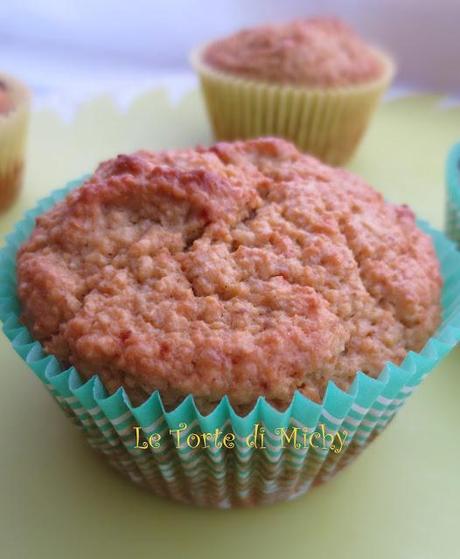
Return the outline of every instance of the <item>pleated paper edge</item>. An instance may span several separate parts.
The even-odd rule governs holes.
[[[293,142],[301,150],[311,153],[325,162],[334,165],[343,165],[353,156],[366,130],[380,98],[392,80],[395,70],[393,61],[386,53],[375,49],[376,55],[382,60],[383,74],[376,79],[364,83],[332,87],[306,86],[291,84],[281,84],[243,77],[213,68],[203,60],[205,45],[194,50],[190,57],[191,64],[199,76],[206,106],[216,139],[226,141],[263,136],[280,136]]]
[[[276,429],[296,426],[313,431],[322,423],[331,434],[344,427],[349,435],[346,449],[352,444],[362,448],[385,427],[416,387],[460,340],[460,254],[455,250],[455,245],[422,220],[418,225],[432,236],[440,262],[445,283],[443,291],[444,319],[436,334],[430,338],[420,353],[410,351],[400,366],[388,362],[376,380],[359,371],[349,391],[345,392],[330,381],[321,405],[296,392],[288,408],[283,412],[276,410],[261,396],[251,411],[244,418],[237,415],[226,396],[208,416],[201,415],[191,394],[173,410],[165,411],[160,395],[156,390],[141,406],[132,406],[128,396],[122,388],[112,395],[108,394],[97,374],[88,380],[83,380],[74,368],[62,369],[54,356],[47,356],[39,342],[34,341],[27,328],[20,323],[19,306],[15,293],[15,256],[18,248],[30,234],[37,216],[65,197],[68,192],[82,184],[86,176],[54,192],[26,214],[6,240],[6,246],[0,250],[0,318],[3,322],[3,330],[17,352],[52,393],[65,412],[76,419],[82,428],[100,437],[99,449],[110,455],[111,450],[121,443],[136,461],[147,457],[132,447],[133,425],[138,425],[145,435],[177,428],[184,423],[187,427],[184,435],[193,430],[207,432],[230,427],[240,441],[249,435],[257,422],[266,427],[269,446],[265,452],[267,464],[279,465],[281,457],[287,454],[273,443]],[[317,461],[317,472],[307,480],[305,487],[285,496],[290,498],[305,491],[318,476],[325,480],[350,459],[345,450],[342,455],[332,458],[332,465],[325,466],[327,452]],[[193,462],[194,452],[189,448],[174,450],[183,465]],[[299,467],[306,462],[309,450],[294,457]],[[208,450],[211,460],[222,461],[218,454]],[[237,448],[243,459],[252,449]],[[188,473],[189,479],[193,479],[196,473],[192,467]],[[133,482],[138,474],[132,473]],[[225,494],[221,500],[225,504]]]

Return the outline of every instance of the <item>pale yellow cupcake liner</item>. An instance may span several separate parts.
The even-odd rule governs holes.
[[[366,129],[380,98],[392,80],[394,69],[393,61],[380,51],[375,51],[381,60],[384,69],[380,78],[371,82],[354,86],[329,88],[309,88],[300,86],[280,85],[242,78],[212,68],[203,61],[204,46],[197,49],[191,54],[191,62],[199,76],[214,134],[218,140],[232,140],[263,136],[280,136],[293,142],[302,150],[308,152],[333,165],[342,165],[352,157]]]
[[[13,105],[12,109],[4,114],[0,114],[0,210],[9,205],[19,190],[22,180],[24,164],[24,155],[27,133],[29,117],[30,93],[26,86],[16,79],[9,75],[0,73],[0,81],[6,85]]]

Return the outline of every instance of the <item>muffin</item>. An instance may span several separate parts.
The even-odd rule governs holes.
[[[414,217],[408,207],[389,204],[364,182],[346,171],[330,168],[282,140],[267,138],[244,142],[220,143],[212,147],[156,153],[143,151],[104,162],[90,179],[74,181],[42,201],[21,220],[0,251],[0,315],[5,333],[14,348],[96,450],[126,477],[152,492],[190,504],[225,508],[257,505],[292,499],[330,478],[357,457],[389,423],[412,392],[460,338],[460,255],[445,237]],[[443,319],[440,324],[440,269],[445,282],[442,287]]]
[[[24,149],[27,130],[29,109],[29,92],[25,86],[12,77],[0,74],[0,211],[6,210],[15,200],[21,187],[24,164]]]
[[[278,410],[286,410],[297,391],[319,404],[330,380],[346,392],[360,370],[375,379],[387,361],[399,364],[410,350],[419,351],[439,325],[441,281],[438,262],[430,238],[417,228],[413,213],[405,206],[390,205],[364,182],[345,171],[328,167],[282,140],[268,138],[191,150],[123,155],[102,164],[87,182],[38,219],[34,231],[17,256],[17,278],[23,321],[48,354],[53,354],[65,368],[72,365],[87,379],[97,372],[110,394],[123,386],[133,403],[141,404],[157,389],[168,409],[174,408],[190,393],[201,411],[208,413],[226,396],[239,414],[248,413],[261,395]]]
[[[283,24],[262,26],[242,31],[199,48],[192,53],[192,63],[199,74],[209,115],[216,137],[223,141],[269,135],[284,137],[294,142],[300,149],[310,152],[330,164],[337,165],[347,163],[358,145],[381,95],[390,83],[393,73],[393,63],[387,55],[365,43],[348,25],[335,18],[317,17]]]

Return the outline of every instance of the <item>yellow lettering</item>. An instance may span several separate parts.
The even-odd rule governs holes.
[[[313,448],[319,448],[319,446],[314,444],[313,441],[314,437],[316,439],[321,437],[321,435],[320,433],[315,431],[315,432],[312,433],[309,438],[309,445]]]
[[[192,433],[188,435],[186,440],[187,444],[190,448],[196,448],[200,445],[201,441],[199,435],[195,433]]]
[[[160,447],[160,443],[161,435],[158,433],[153,433],[149,438],[148,440],[149,444],[152,448],[158,448]]]
[[[145,440],[144,442],[143,440],[142,445],[139,445],[140,441],[140,437],[141,427],[137,426],[133,427],[134,430],[136,435],[136,444],[134,448],[145,449],[147,449],[149,445],[148,444]]]
[[[343,431],[343,438],[341,437],[340,432],[337,432],[336,436],[337,436],[340,446],[340,448],[334,445],[330,447],[333,448],[334,452],[338,454],[339,453],[341,452],[344,446],[346,438],[347,438],[348,434],[348,432],[344,430]]]
[[[235,444],[235,435],[233,432],[229,432],[223,437],[223,441],[222,443],[224,447],[228,449],[230,448],[234,448]]]
[[[290,434],[288,429],[283,428],[279,428],[275,429],[275,433],[281,437],[283,449],[287,444],[291,444],[295,448],[300,448],[301,444],[297,440],[297,436],[299,428],[297,427],[290,428]]]
[[[187,429],[187,424],[185,423],[180,423],[178,429],[170,429],[169,432],[176,441],[175,444],[176,448],[181,448],[181,432]]]
[[[322,448],[325,450],[329,448],[333,443],[335,435],[336,434],[329,433],[327,432],[325,424],[320,424],[321,435],[323,443]],[[327,444],[328,440],[330,441],[329,445]]]
[[[267,447],[264,444],[264,427],[257,423],[255,426],[254,431],[246,437],[246,443],[248,447],[264,449]]]

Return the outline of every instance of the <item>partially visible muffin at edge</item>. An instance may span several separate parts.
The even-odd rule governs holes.
[[[347,24],[336,18],[318,17],[273,25],[265,25],[243,30],[209,44],[204,51],[203,60],[217,70],[228,72],[237,76],[270,82],[305,86],[334,87],[353,85],[378,79],[382,75],[383,67],[381,56],[363,41]]]
[[[217,144],[211,147],[157,153],[142,151],[102,163],[92,177],[39,219],[30,238],[20,249],[17,259],[17,281],[24,322],[37,340],[64,365],[74,365],[84,378],[98,373],[110,393],[122,385],[136,405],[158,388],[168,409],[192,393],[202,412],[210,411],[225,394],[239,413],[246,413],[261,395],[280,410],[288,405],[296,389],[319,403],[330,379],[346,391],[359,369],[375,378],[388,360],[400,363],[409,350],[420,350],[439,324],[441,280],[438,263],[430,238],[417,228],[410,208],[389,204],[361,179],[343,170],[328,167],[282,140],[267,138],[242,142]]]
[[[0,73],[0,212],[6,211],[18,197],[22,184],[25,156],[25,146],[29,116],[30,92],[24,84],[11,76]]]

